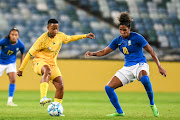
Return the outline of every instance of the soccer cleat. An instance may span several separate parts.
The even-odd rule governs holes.
[[[125,116],[125,115],[124,111],[123,113],[120,113],[116,112],[112,114],[108,114],[107,116]]]
[[[6,104],[8,105],[6,106],[19,106],[16,104],[13,103],[15,102],[10,102]]]
[[[152,110],[154,116],[157,117],[159,116],[159,112],[155,104],[150,106]]]
[[[65,117],[65,115],[63,114],[59,115]]]
[[[51,98],[47,98],[46,96],[44,97],[40,100],[40,105],[43,106],[47,103],[49,103],[53,100]]]

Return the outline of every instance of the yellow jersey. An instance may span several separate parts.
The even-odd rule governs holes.
[[[34,57],[33,62],[37,62],[42,60],[50,65],[56,65],[56,62],[57,56],[60,50],[63,43],[66,44],[69,42],[75,41],[81,39],[86,38],[86,34],[82,35],[77,35],[69,36],[61,32],[58,32],[54,38],[50,38],[48,32],[45,32],[40,36],[29,50],[24,59],[19,70],[22,71],[29,60],[31,56],[35,56],[35,59]]]

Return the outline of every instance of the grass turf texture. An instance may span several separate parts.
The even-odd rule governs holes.
[[[10,107],[6,106],[7,99],[8,95],[8,91],[0,91],[0,120],[53,120],[57,119],[68,120],[94,120],[92,119],[101,120],[117,120],[121,119],[132,120],[134,119],[139,120],[145,120],[143,119],[150,120],[154,119],[163,120],[180,120],[180,93],[155,93],[155,102],[160,112],[160,116],[158,118],[153,116],[146,93],[141,93],[121,92],[117,92],[121,106],[125,113],[125,117],[109,117],[105,115],[115,112],[115,110],[111,104],[105,92],[85,92],[65,91],[63,103],[65,117],[52,117],[48,114],[47,109],[48,104],[44,107],[41,107],[39,103],[39,98],[40,94],[39,91],[16,91],[14,101],[19,107]],[[54,92],[48,92],[48,97],[54,98]]]

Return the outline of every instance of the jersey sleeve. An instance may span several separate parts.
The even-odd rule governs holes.
[[[25,53],[25,45],[23,44],[24,43],[19,40],[20,44],[20,48],[19,49],[21,53],[21,54]]]
[[[136,40],[139,45],[144,48],[148,43],[145,38],[141,35],[138,35],[137,39]]]
[[[33,57],[37,52],[37,50],[32,46],[27,53],[19,69],[20,71],[24,71],[23,70],[30,59],[32,55]],[[36,43],[35,41],[34,45]]]
[[[76,41],[82,39],[86,38],[86,34],[82,35],[73,35],[71,36],[64,34],[64,38],[63,43],[66,44],[70,42]]]
[[[118,46],[118,38],[114,38],[116,39],[113,39],[109,46],[111,49],[116,50],[116,49]]]
[[[42,36],[40,36],[29,50],[26,55],[19,69],[20,71],[24,71],[23,70],[28,62],[30,60],[31,56],[35,56],[39,50],[41,50],[42,43],[41,40],[42,40],[41,37]]]
[[[40,36],[29,50],[28,53],[29,54],[32,56],[35,56],[36,55],[38,51],[42,49],[42,40],[41,36]]]
[[[32,56],[28,53],[27,53],[19,69],[20,71],[24,71],[23,70],[30,59],[31,57]]]

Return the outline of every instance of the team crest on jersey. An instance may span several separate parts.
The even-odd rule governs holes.
[[[6,48],[7,48],[7,46],[3,46]]]
[[[51,47],[48,47],[48,50],[51,50]]]
[[[132,45],[131,44],[131,40],[128,41],[128,46]]]
[[[118,44],[119,47],[122,43],[119,43],[121,44]]]

